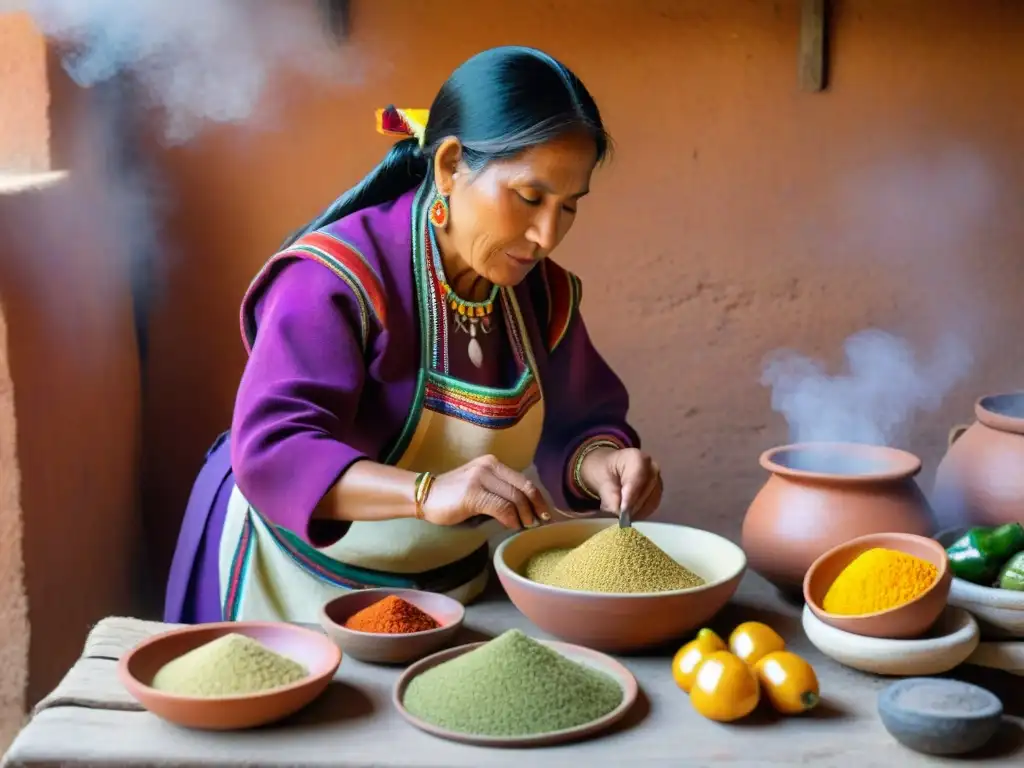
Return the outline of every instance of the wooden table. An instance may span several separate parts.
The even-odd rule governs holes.
[[[889,681],[844,668],[820,656],[806,641],[799,626],[799,609],[781,602],[756,576],[748,576],[736,598],[715,624],[724,632],[743,619],[765,620],[780,630],[794,650],[807,656],[817,668],[825,701],[811,716],[784,719],[763,715],[743,724],[723,725],[704,720],[693,711],[685,695],[676,688],[668,669],[669,650],[621,659],[635,673],[643,692],[641,700],[621,727],[600,738],[576,744],[528,751],[474,748],[436,739],[407,725],[390,706],[390,694],[399,670],[367,665],[346,657],[333,684],[320,700],[286,723],[256,731],[221,734],[185,731],[142,711],[116,681],[115,662],[133,643],[169,627],[162,624],[122,618],[106,618],[91,631],[82,657],[58,687],[40,705],[3,760],[7,766],[226,766],[233,765],[443,768],[506,766],[609,766],[727,766],[797,765],[870,767],[931,765],[947,762],[917,754],[898,745],[883,728],[875,713],[876,695]],[[964,667],[956,675],[982,683],[1002,697],[1008,713],[1003,730],[983,756],[985,765],[1022,765],[1024,760],[1024,703],[1019,678]],[[500,595],[487,598],[468,610],[466,642],[516,626],[537,637],[544,637]]]

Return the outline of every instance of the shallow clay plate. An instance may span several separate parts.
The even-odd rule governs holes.
[[[434,725],[412,715],[404,706],[403,700],[407,687],[414,678],[432,668],[485,645],[485,642],[474,643],[444,650],[421,660],[408,668],[398,680],[393,691],[392,701],[399,712],[411,725],[435,736],[462,743],[488,747],[541,747],[588,738],[606,730],[623,718],[635,702],[638,695],[638,685],[634,676],[626,667],[607,655],[580,646],[554,641],[537,640],[570,660],[607,674],[621,686],[623,697],[621,703],[612,711],[600,718],[576,727],[545,733],[511,737],[477,735],[454,731]]]
[[[947,607],[940,619],[926,636],[913,639],[890,639],[873,637],[846,632],[824,622],[814,613],[809,605],[805,605],[802,616],[802,626],[807,637],[817,649],[837,662],[854,669],[879,675],[908,677],[938,675],[953,669],[968,659],[978,647],[980,636],[978,625],[970,613],[959,608]]]
[[[230,730],[250,728],[268,724],[293,714],[316,699],[331,681],[342,660],[342,653],[329,638],[318,631],[284,623],[264,622],[220,622],[190,626],[165,632],[143,641],[123,656],[118,665],[118,677],[128,692],[148,711],[168,721],[185,727],[208,730]],[[157,671],[167,663],[230,632],[253,638],[271,651],[302,664],[310,674],[295,683],[252,694],[212,697],[179,696],[154,689],[150,685]]]

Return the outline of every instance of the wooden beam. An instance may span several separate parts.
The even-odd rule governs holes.
[[[802,0],[798,68],[799,81],[801,90],[813,92],[821,91],[827,87],[828,31],[828,0]]]
[[[347,39],[350,27],[350,0],[318,0],[328,30],[335,41],[341,42]]]

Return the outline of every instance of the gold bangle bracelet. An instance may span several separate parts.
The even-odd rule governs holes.
[[[599,439],[584,444],[578,451],[573,467],[572,476],[575,484],[581,492],[595,500],[600,500],[600,497],[590,489],[582,479],[582,468],[584,461],[589,454],[595,450],[601,448],[609,448],[615,450],[621,449],[621,446],[611,440]]]
[[[423,511],[423,507],[435,479],[432,473],[428,471],[418,474],[415,480],[414,492],[415,514],[416,518],[421,520],[425,519]]]

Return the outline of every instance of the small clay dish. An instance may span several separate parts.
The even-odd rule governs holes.
[[[471,734],[452,730],[426,722],[409,712],[403,704],[406,690],[414,678],[430,669],[483,646],[486,642],[472,643],[440,651],[411,665],[399,678],[393,690],[392,703],[405,720],[422,731],[447,740],[484,747],[541,747],[582,740],[595,736],[609,729],[626,715],[638,697],[639,687],[634,675],[623,665],[611,657],[591,649],[562,642],[538,640],[543,644],[570,660],[607,674],[619,684],[622,690],[622,700],[616,708],[607,714],[588,723],[556,731],[520,736],[496,736]]]
[[[128,692],[148,711],[168,721],[184,727],[206,730],[232,730],[252,728],[275,722],[300,710],[319,696],[331,681],[342,660],[341,651],[319,631],[282,623],[266,622],[221,622],[196,625],[168,631],[145,640],[123,656],[118,665],[118,677]],[[303,665],[309,672],[308,677],[289,685],[251,694],[216,697],[195,697],[170,694],[150,687],[153,677],[167,663],[199,647],[230,633],[236,633],[252,638],[270,650]]]
[[[954,577],[952,581],[949,599],[950,604],[963,608],[974,614],[980,625],[983,637],[1005,640],[1024,639],[1024,592],[987,587]],[[944,547],[948,547],[967,531],[967,528],[955,528],[943,531],[935,536],[936,540]]]
[[[877,706],[881,721],[888,732],[904,746],[921,753],[939,756],[962,755],[980,749],[992,738],[998,729],[1002,718],[1003,706],[999,698],[987,690],[961,681],[925,678],[910,678],[893,683],[880,693]]]
[[[884,639],[845,632],[821,621],[808,605],[804,606],[802,618],[802,625],[806,636],[815,647],[825,655],[848,667],[877,675],[904,676],[920,676],[943,674],[968,660],[978,647],[980,638],[978,625],[970,613],[958,608],[948,607],[926,636],[914,639]]]
[[[952,579],[945,550],[938,542],[928,537],[902,533],[882,533],[858,537],[831,549],[815,560],[805,576],[803,590],[805,602],[821,621],[845,632],[879,638],[907,639],[923,635],[936,621],[946,606]],[[898,550],[936,565],[937,578],[927,590],[911,601],[890,609],[866,614],[850,616],[828,613],[822,606],[826,593],[840,573],[860,554],[874,548]]]
[[[334,643],[347,655],[364,662],[384,664],[404,664],[423,657],[448,645],[458,633],[464,621],[465,609],[457,600],[441,594],[408,589],[376,588],[353,591],[328,601],[321,609],[320,624]],[[441,625],[435,629],[403,634],[368,633],[347,628],[343,625],[352,615],[391,595],[407,601],[434,618]]]

